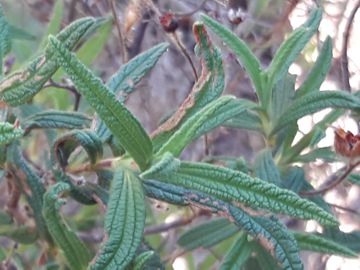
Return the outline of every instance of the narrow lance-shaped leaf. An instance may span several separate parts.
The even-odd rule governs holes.
[[[77,112],[68,112],[53,110],[48,110],[34,114],[27,118],[23,120],[22,125],[24,129],[28,131],[33,129],[42,128],[40,129],[49,128],[77,129],[90,128],[91,119],[87,115]]]
[[[19,226],[9,225],[0,225],[0,236],[7,237],[17,242],[17,243],[28,244],[33,244],[38,238],[38,233],[35,228],[33,228],[23,225]]]
[[[242,266],[247,260],[251,254],[253,247],[253,245],[247,241],[247,234],[242,233],[236,240],[235,240],[233,245],[230,249],[226,255],[220,268],[220,270],[224,270],[241,269]]]
[[[244,112],[228,120],[222,124],[223,126],[232,128],[245,129],[253,130],[258,132],[263,133],[261,120],[256,112],[254,112],[250,110],[245,110]]]
[[[83,147],[87,154],[92,164],[96,163],[96,161],[102,157],[103,153],[102,143],[98,137],[93,131],[89,130],[73,130],[64,134],[55,141],[53,148],[53,157],[60,165],[63,168],[68,165],[68,159],[75,148],[79,146]]]
[[[301,198],[296,194],[292,192],[278,187],[274,185],[249,176],[241,172],[235,171],[229,169],[202,163],[197,163],[181,162],[175,159],[170,155],[164,155],[163,160],[153,166],[147,171],[142,174],[142,177],[146,179],[155,179],[159,180],[186,188],[205,193],[228,202],[237,202],[252,207],[265,209],[277,213],[281,213],[300,218],[307,219],[314,219],[325,225],[336,225],[337,221],[334,217],[311,202]]]
[[[180,236],[177,242],[180,246],[186,250],[191,250],[202,247],[203,248],[208,248],[230,237],[239,231],[239,228],[224,218],[215,219],[192,228],[188,230]]]
[[[231,96],[223,96],[207,105],[184,123],[168,140],[160,149],[157,154],[159,156],[167,152],[171,153],[175,156],[179,156],[185,147],[189,145],[193,141],[202,135],[221,125],[225,121],[235,116],[241,114],[244,110],[257,106],[255,104],[245,100],[237,100]]]
[[[56,1],[53,7],[51,18],[47,26],[47,28],[45,33],[40,44],[40,49],[43,49],[46,45],[48,41],[48,37],[50,34],[54,35],[60,30],[64,9],[64,4],[63,0],[56,0]]]
[[[4,101],[11,106],[15,106],[26,103],[30,99],[39,92],[51,76],[56,72],[59,67],[54,58],[54,53],[47,49],[44,55],[38,57],[34,60],[23,70],[12,74],[3,79],[0,83],[0,100]],[[88,31],[93,26],[97,24],[97,20],[93,18],[89,17],[80,19],[74,22],[61,31],[56,37],[64,44],[64,46],[69,49],[73,49],[75,46]]]
[[[261,217],[252,217],[240,208],[234,206],[205,193],[199,192],[193,189],[184,188],[180,186],[166,183],[155,183],[157,181],[145,180],[145,187],[149,196],[172,203],[178,203],[186,205],[190,205],[206,209],[225,217],[236,224],[239,228],[243,229],[257,240],[263,247],[269,251],[272,255],[284,269],[302,269],[302,264],[299,256],[296,242],[293,236],[287,231],[286,227],[273,217],[269,219]],[[151,185],[150,190],[148,184]]]
[[[271,63],[266,72],[268,79],[267,86],[269,89],[281,78],[285,75],[289,68],[292,63],[296,60],[300,53],[311,38],[317,30],[321,20],[322,14],[321,9],[315,9],[309,16],[308,21],[301,27],[292,32],[285,42],[283,43],[277,51]]]
[[[289,124],[299,119],[304,116],[315,113],[326,108],[333,108],[356,109],[360,109],[360,99],[350,94],[343,91],[322,91],[310,93],[295,100],[292,104],[283,114],[278,120],[273,129],[271,133],[273,134]]]
[[[354,258],[358,256],[355,252],[350,249],[323,236],[319,234],[315,234],[298,232],[293,232],[295,238],[298,243],[300,249],[303,250],[318,252],[322,253],[338,255],[348,257],[352,257]]]
[[[280,186],[281,182],[281,178],[280,173],[273,159],[272,154],[270,149],[263,149],[265,150],[261,151],[256,155],[254,167],[255,173],[258,178]]]
[[[5,18],[3,9],[1,5],[0,6],[0,76],[4,75],[3,74],[3,60],[6,55],[10,50],[11,45],[9,31],[9,25],[6,20]]]
[[[140,54],[131,60],[127,63],[121,66],[119,70],[110,78],[106,84],[110,91],[112,91],[120,102],[124,102],[127,95],[131,93],[135,88],[135,86],[154,66],[169,46],[168,43],[162,43]],[[103,121],[96,116],[95,121],[94,119],[96,125],[95,129],[100,137],[104,142],[110,139],[111,133]]]
[[[10,167],[13,167],[13,173],[20,181],[24,181],[27,185],[30,191],[29,193],[25,193],[30,206],[31,206],[39,235],[45,238],[49,238],[47,228],[44,219],[42,215],[43,205],[43,197],[45,193],[45,189],[44,185],[41,180],[40,175],[39,177],[29,163],[28,164],[22,155],[20,149],[17,145],[13,144],[8,148],[7,154],[7,159],[10,163]]]
[[[19,138],[23,136],[24,132],[21,128],[14,126],[14,125],[7,122],[0,122],[0,145],[3,145],[8,144]]]
[[[98,254],[90,266],[90,269],[124,269],[131,261],[135,255],[140,244],[143,233],[145,218],[145,205],[141,181],[131,171],[119,169],[115,171],[112,183],[111,191],[105,219],[105,228],[106,240],[103,244]]]
[[[60,64],[68,74],[81,94],[86,98],[89,103],[96,111],[107,126],[112,132],[114,136],[118,138],[121,144],[129,153],[134,159],[143,171],[150,164],[152,157],[152,143],[146,132],[136,118],[119,102],[111,91],[85,66],[72,54],[54,37],[50,37],[51,48],[56,54]]]
[[[330,37],[327,37],[322,47],[320,54],[317,59],[314,65],[311,69],[305,80],[297,90],[295,96],[297,98],[317,90],[319,89],[327,74],[331,66],[332,54],[332,42]]]
[[[155,252],[151,250],[150,251],[146,251],[140,254],[140,255],[136,257],[134,264],[134,270],[141,270],[146,269],[145,266],[147,261],[152,258],[155,254]]]
[[[85,269],[90,259],[89,251],[84,244],[69,227],[63,218],[59,213],[60,207],[65,203],[65,199],[59,199],[59,196],[70,189],[69,185],[65,183],[57,183],[49,189],[44,196],[44,205],[43,214],[50,233],[53,238],[55,242],[61,249],[64,253],[66,259],[71,269],[78,270]]]
[[[260,100],[262,100],[262,90],[260,72],[261,74],[261,67],[259,62],[255,55],[251,51],[247,45],[233,33],[228,29],[219,23],[209,17],[205,15],[201,15],[202,19],[207,26],[218,35],[221,39],[235,54],[239,59],[244,66],[245,69],[248,73],[253,84],[254,84],[256,91],[259,96]]]
[[[220,96],[224,88],[224,73],[222,60],[220,51],[212,44],[205,28],[202,23],[199,22],[194,24],[193,28],[196,44],[196,52],[201,58],[201,74],[198,81],[195,84],[192,90],[176,112],[156,130],[152,133],[153,143],[156,152],[171,136],[178,129],[191,117],[202,108]]]

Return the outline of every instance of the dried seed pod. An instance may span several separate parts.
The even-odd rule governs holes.
[[[335,140],[334,144],[336,152],[341,155],[347,157],[351,158],[358,157],[360,156],[360,135],[355,135],[351,132],[349,131],[345,132],[342,128],[339,128],[335,130]]]
[[[175,32],[179,25],[178,20],[176,19],[174,14],[170,12],[168,12],[163,15],[159,17],[160,23],[162,26],[165,32],[171,33]]]

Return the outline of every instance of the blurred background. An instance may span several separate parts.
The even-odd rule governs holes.
[[[78,52],[80,59],[105,81],[124,63],[143,51],[161,42],[168,41],[171,45],[155,67],[137,87],[135,92],[126,101],[127,106],[140,120],[149,132],[154,131],[161,121],[178,107],[191,90],[195,80],[193,70],[184,52],[191,58],[196,70],[200,69],[199,62],[194,53],[195,42],[192,32],[192,24],[198,19],[201,12],[208,14],[228,27],[246,42],[261,61],[263,66],[267,66],[279,46],[291,31],[303,23],[312,9],[318,5],[322,6],[324,10],[323,18],[318,33],[307,46],[297,61],[290,68],[289,72],[297,76],[297,84],[302,81],[318,56],[318,49],[329,35],[333,41],[333,58],[332,67],[322,88],[328,90],[341,89],[345,91],[357,91],[360,87],[360,15],[355,16],[360,4],[359,0],[325,0],[321,1],[301,0],[206,0],[159,0],[155,1],[143,0],[116,1],[115,6],[111,6],[111,1],[103,0],[63,0],[64,10],[56,11],[55,0],[0,0],[8,20],[14,25],[26,31],[31,36],[26,40],[14,41],[11,55],[6,60],[6,72],[8,73],[22,66],[36,55],[39,45],[47,41],[44,37],[49,22],[57,11],[63,27],[78,18],[86,16],[101,16],[110,17],[115,12],[122,27],[122,38],[112,20],[102,25],[97,34],[90,37],[90,41],[83,45]],[[263,148],[264,144],[260,135],[250,131],[225,128],[219,128],[208,135],[208,155],[223,155],[241,157],[250,164],[256,152]],[[339,206],[333,209],[340,221],[342,231],[348,232],[360,229],[359,214],[357,210],[360,206],[359,187],[346,185],[330,192],[325,197],[326,201]],[[225,93],[246,99],[257,100],[248,78],[241,65],[230,51],[213,36],[212,40],[222,51],[226,77]],[[190,255],[182,254],[172,259],[172,268],[177,269],[218,269],[222,257],[230,244],[225,242],[213,248],[197,250]],[[360,269],[360,260],[352,260],[339,257],[312,253],[302,253],[306,269]],[[48,108],[71,110],[75,101],[72,94],[60,89],[48,88],[36,96],[36,101]],[[344,165],[340,162],[328,163],[317,161],[306,165],[309,179],[316,188],[330,175]],[[167,254],[176,253],[176,241],[181,228],[156,236],[149,240],[166,246]],[[154,203],[160,221],[169,222],[184,214],[183,210],[162,204]],[[206,154],[203,139],[200,139],[187,148],[182,157],[188,160],[202,160]],[[301,133],[305,134],[325,116],[323,111],[311,117],[305,117],[299,121]],[[349,116],[344,116],[334,123],[333,127],[340,127],[358,134],[358,122]],[[170,31],[164,30],[158,16],[170,13],[176,26]],[[333,128],[329,127],[325,138],[320,142],[320,146],[331,146],[333,142]],[[315,222],[307,222],[302,225],[308,231],[320,231]],[[91,112],[85,101],[81,100],[79,111]],[[1,193],[5,191],[4,184],[0,182]],[[203,217],[195,222],[199,223],[208,217]],[[179,41],[183,49],[179,49]]]

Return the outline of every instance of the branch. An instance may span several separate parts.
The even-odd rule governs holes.
[[[191,223],[191,222],[198,216],[194,215],[188,218],[181,218],[172,222],[151,226],[145,228],[144,233],[145,235],[156,234],[168,231],[179,227],[184,226]]]
[[[124,36],[122,31],[116,8],[115,1],[116,0],[110,0],[111,4],[111,7],[114,19],[118,34],[120,42],[121,54],[122,54],[121,56],[123,63],[126,63],[128,59]]]
[[[62,84],[54,81],[51,79],[50,79],[47,84],[44,85],[43,88],[47,88],[52,87],[64,89],[70,92],[74,95],[75,100],[74,105],[74,111],[77,111],[79,107],[81,97],[80,93],[78,93],[75,87],[66,84]]]
[[[348,168],[345,171],[345,172],[334,181],[325,186],[324,187],[317,190],[310,191],[306,192],[300,192],[299,195],[304,197],[307,196],[323,195],[324,194],[338,185],[344,181],[347,177],[360,163],[360,161],[357,162],[353,164],[349,164]]]
[[[341,55],[341,64],[342,78],[345,89],[349,92],[351,92],[350,78],[350,74],[348,64],[348,56],[347,54],[348,44],[352,27],[353,21],[355,17],[356,13],[360,7],[360,0],[358,0],[358,1],[353,9],[347,22],[347,23],[344,34]]]

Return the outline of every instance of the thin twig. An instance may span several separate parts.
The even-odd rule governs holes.
[[[73,110],[76,111],[78,110],[80,102],[81,97],[80,93],[78,93],[75,87],[65,84],[63,84],[56,82],[51,79],[50,79],[47,84],[44,85],[44,88],[55,87],[55,88],[59,88],[67,90],[73,94],[75,99],[74,106]]]
[[[78,167],[67,170],[67,172],[73,174],[77,174],[85,172],[93,171],[101,169],[111,168],[112,164],[113,166],[114,159],[105,159],[100,161],[95,164],[94,165],[90,163],[86,163],[79,166]]]
[[[347,177],[360,163],[360,161],[357,162],[353,164],[349,164],[348,168],[345,171],[345,172],[334,181],[325,186],[324,187],[317,190],[310,191],[304,192],[300,192],[299,195],[302,196],[313,196],[317,195],[324,194],[338,185],[344,181]]]
[[[121,52],[122,55],[121,56],[123,63],[126,63],[128,61],[128,57],[126,48],[126,44],[122,30],[116,8],[115,0],[110,0],[111,4],[111,7],[117,30],[120,42]]]
[[[156,234],[168,231],[179,227],[184,226],[191,223],[197,216],[195,215],[188,218],[181,218],[172,222],[151,226],[145,228],[144,233],[145,235]]]
[[[336,204],[328,203],[327,201],[327,204],[335,208],[337,208],[343,211],[348,212],[353,214],[358,215],[360,216],[360,213],[353,209],[342,206]]]
[[[182,43],[178,37],[178,36],[175,31],[174,33],[172,33],[172,34],[177,45],[180,50],[188,61],[192,69],[195,79],[195,81],[198,81],[198,75],[194,64],[190,56],[185,47]]]
[[[353,23],[356,13],[360,7],[360,0],[356,3],[356,4],[352,11],[348,20],[347,23],[344,34],[342,49],[341,54],[341,67],[343,84],[345,88],[348,92],[351,92],[350,78],[350,74],[348,64],[348,56],[347,52],[348,48],[348,44]]]

